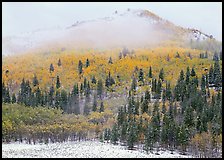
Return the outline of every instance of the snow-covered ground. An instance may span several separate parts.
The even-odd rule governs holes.
[[[187,155],[181,155],[177,152],[174,152],[172,155],[170,151],[159,151],[159,155],[154,154],[156,153],[151,153],[147,154],[145,151],[133,150],[127,150],[124,146],[114,145],[107,143],[103,143],[95,141],[84,141],[78,142],[79,141],[75,142],[56,143],[50,144],[41,144],[31,145],[23,143],[2,144],[2,158],[58,158],[68,158],[66,157],[75,158],[151,158],[160,158],[164,157],[169,158],[190,158],[193,156]]]

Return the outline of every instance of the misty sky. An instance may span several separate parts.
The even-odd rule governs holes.
[[[74,3],[70,2],[63,3],[49,2],[35,2],[29,3],[7,2],[3,2],[2,8],[3,26],[3,37],[5,36],[17,34],[22,32],[26,32],[33,31],[37,29],[46,28],[57,27],[55,26],[66,27],[71,26],[74,22],[84,20],[89,20],[103,17],[112,15],[116,10],[121,13],[127,10],[127,8],[134,9],[146,9],[151,11],[163,18],[169,20],[175,24],[180,26],[192,28],[196,28],[208,34],[212,34],[216,39],[221,40],[222,38],[222,2],[93,2],[83,2],[85,3],[77,2]]]

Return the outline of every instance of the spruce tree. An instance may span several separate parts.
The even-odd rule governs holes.
[[[4,103],[10,103],[11,101],[9,90],[10,89],[6,88],[5,96]]]
[[[78,65],[78,70],[79,74],[82,74],[83,70],[82,69],[83,65],[80,59]]]
[[[49,68],[50,72],[54,72],[54,68],[52,62],[50,65],[50,70]]]
[[[192,77],[196,76],[196,71],[195,73],[194,66],[191,71],[191,74],[190,74]]]
[[[185,81],[187,86],[190,82],[190,69],[188,65],[186,73],[186,80]]]
[[[160,78],[163,82],[164,80],[164,72],[163,68],[162,68],[159,73],[159,80]]]
[[[93,76],[92,79],[91,83],[92,83],[96,84],[97,82],[95,76]]]
[[[100,108],[99,112],[102,113],[100,112],[104,112],[104,106],[103,101],[101,101]]]
[[[87,57],[86,63],[86,67],[89,67],[90,65],[90,63]]]
[[[59,91],[57,90],[56,89],[55,100],[55,107],[58,108],[59,108],[60,104],[61,96]]]
[[[221,80],[222,80],[221,76],[223,75],[221,75],[219,61],[215,61],[214,68],[214,83],[216,87],[220,87],[222,82]]]
[[[219,56],[217,52],[215,50],[213,57],[214,62],[215,61],[219,61]]]
[[[148,76],[150,78],[152,78],[152,67],[150,65]]]
[[[66,109],[68,102],[68,98],[67,93],[63,88],[61,91],[60,104],[60,108],[65,111],[66,111]],[[81,112],[76,110],[75,109],[75,114],[79,114]]]
[[[214,71],[213,66],[212,64],[209,70],[209,84],[213,84],[214,82]]]
[[[204,94],[202,95],[206,95],[206,84],[205,77],[206,76],[202,75],[201,84],[201,92]]]
[[[110,56],[108,63],[111,64],[113,64],[112,59]]]
[[[42,101],[42,97],[40,88],[38,87],[36,91],[35,92],[35,96],[37,101],[37,105],[40,105]]]
[[[12,95],[12,100],[11,101],[12,103],[16,103],[16,97],[14,92]]]
[[[135,78],[135,76],[132,80],[131,89],[132,91],[136,91],[137,83],[137,82]]]
[[[39,85],[39,83],[36,75],[35,73],[33,80],[33,85],[34,87],[38,85]]]
[[[182,152],[184,152],[181,154],[185,154],[186,150],[186,146],[188,145],[188,140],[189,142],[188,137],[188,130],[184,124],[182,124],[180,128],[180,130],[178,134],[178,138],[177,136],[178,140],[178,142],[179,142],[182,148]]]
[[[94,113],[97,109],[97,97],[98,96],[94,95],[93,105],[92,110]]]
[[[118,138],[119,137],[118,132],[118,128],[116,122],[113,126],[111,133],[110,139],[112,144],[117,144]]]
[[[159,142],[160,136],[160,118],[159,107],[159,103],[157,100],[154,105],[153,113],[151,122],[153,135],[153,141],[155,142]]]
[[[85,76],[83,84],[84,89],[88,88],[87,87],[87,80]]]
[[[49,97],[48,101],[50,106],[53,106],[54,99],[54,95],[55,89],[54,91],[54,86],[52,85],[50,88],[49,95],[48,99]]]
[[[139,78],[138,82],[140,82],[141,81],[144,85],[144,74],[142,69],[140,69],[139,74]]]
[[[134,144],[136,139],[135,129],[132,121],[128,123],[128,128],[127,143],[128,149],[132,150],[134,148]]]
[[[167,100],[171,100],[172,96],[172,94],[170,84],[168,81],[166,84],[166,93],[165,91],[166,98]]]
[[[60,59],[59,57],[58,64],[59,68],[62,64]]]
[[[98,94],[101,98],[101,96],[103,92],[103,84],[101,78],[99,81],[98,79],[97,88],[97,96]]]
[[[151,124],[148,124],[147,129],[145,133],[145,137],[144,150],[146,150],[147,154],[148,152],[148,151],[153,149],[153,143],[154,145],[153,141],[153,137],[154,139],[153,134],[153,129]]]
[[[59,89],[61,85],[60,80],[58,75],[57,77],[56,84],[56,88]]]

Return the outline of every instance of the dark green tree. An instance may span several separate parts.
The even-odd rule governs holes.
[[[115,123],[113,126],[111,133],[110,139],[112,144],[117,144],[118,138],[119,137],[117,124]]]
[[[186,80],[185,81],[187,86],[190,82],[190,69],[188,65],[186,73]]]
[[[219,61],[215,61],[214,68],[214,83],[216,87],[220,87],[222,82],[222,77],[221,79],[222,76],[220,70],[220,68]]]
[[[101,78],[99,81],[98,79],[97,88],[97,96],[98,94],[101,98],[101,96],[103,92],[103,84]]]
[[[150,65],[148,76],[150,78],[152,78],[152,67]]]
[[[139,77],[138,82],[142,81],[141,82],[144,84],[144,74],[142,69],[140,69],[139,73]]]
[[[16,103],[16,97],[14,92],[12,95],[12,100],[11,101],[12,103]]]
[[[110,56],[108,63],[111,64],[113,64],[112,59]]]
[[[164,69],[162,68],[159,73],[159,80],[160,78],[163,82],[164,80]]]
[[[137,82],[135,78],[135,76],[132,80],[131,89],[132,91],[136,91],[137,83]]]
[[[11,101],[10,93],[9,92],[9,88],[7,86],[5,93],[4,103],[10,103]]]
[[[195,73],[194,66],[191,71],[191,74],[190,74],[192,77],[196,76],[196,71]]]
[[[217,52],[215,50],[213,57],[214,62],[215,61],[219,61],[219,56]]]
[[[209,84],[213,84],[214,82],[214,71],[213,66],[212,64],[209,70]]]
[[[136,142],[136,138],[137,138],[136,132],[133,120],[132,121],[128,123],[128,130],[127,139],[127,143],[128,149],[132,150],[134,147],[134,143]]]
[[[153,135],[153,129],[151,124],[148,124],[147,129],[145,133],[145,138],[144,147],[144,151],[145,149],[148,154],[148,151],[153,149],[153,143],[154,145],[153,141],[154,143],[153,138],[154,138]]]
[[[165,91],[166,98],[167,100],[171,100],[172,96],[171,87],[169,82],[167,82],[166,85],[166,93]]]
[[[97,97],[98,96],[94,95],[93,105],[92,110],[94,113],[97,109]]]
[[[100,112],[104,112],[104,106],[103,101],[101,101],[100,108],[99,112],[102,113]]]
[[[83,70],[82,69],[83,65],[81,61],[82,60],[79,60],[78,67],[79,74],[82,74]]]
[[[38,85],[39,85],[39,83],[36,75],[35,73],[33,80],[33,85],[34,87]]]
[[[48,102],[50,106],[51,106],[55,105],[53,104],[54,100],[54,95],[55,89],[54,91],[54,87],[53,84],[50,88],[49,94],[48,99],[49,97]]]
[[[90,65],[90,63],[87,57],[86,63],[86,67],[89,67]]]
[[[62,110],[66,111],[66,109],[68,102],[68,97],[67,93],[63,88],[61,91],[60,107]],[[77,111],[74,112],[78,114],[80,113],[80,111],[78,112],[79,111],[75,112]]]
[[[54,68],[52,62],[50,65],[50,70],[49,68],[50,72],[54,72]]]
[[[59,68],[62,64],[60,59],[59,57],[58,64]]]
[[[61,85],[60,81],[59,76],[57,76],[56,85],[56,89],[59,89]]]
[[[91,82],[95,84],[97,83],[95,76],[94,77],[93,75],[92,80]]]

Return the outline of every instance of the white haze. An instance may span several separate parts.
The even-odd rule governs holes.
[[[137,16],[141,11],[133,10],[131,11],[125,11],[124,13],[114,14],[112,16],[90,20],[91,21],[78,22],[76,26],[69,27],[63,28],[58,27],[32,32],[23,33],[16,37],[6,38],[3,39],[3,53],[8,54],[19,52],[24,52],[30,49],[43,48],[43,47],[52,48],[64,48],[68,49],[75,48],[96,48],[105,49],[115,47],[126,47],[130,48],[150,46],[156,45],[172,37],[172,32],[169,30],[159,29],[158,25],[159,25],[158,21],[151,19]]]

